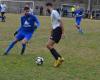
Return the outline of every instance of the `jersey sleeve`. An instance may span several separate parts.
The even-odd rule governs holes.
[[[37,27],[40,27],[40,23],[39,19],[35,16],[34,15],[35,22]]]
[[[23,25],[22,16],[20,19],[20,24],[17,30],[18,33],[21,29],[22,23]]]
[[[53,13],[53,15],[56,19],[60,20],[61,18],[60,14],[56,11]]]

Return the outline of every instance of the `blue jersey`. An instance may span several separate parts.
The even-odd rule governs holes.
[[[1,4],[0,6],[0,13],[1,11]]]
[[[82,18],[83,16],[83,10],[81,9],[79,9],[74,12],[76,18]]]
[[[83,10],[82,9],[78,9],[74,12],[75,16],[75,21],[76,25],[78,25],[79,26],[81,22],[83,15]]]
[[[29,33],[33,33],[36,28],[36,26],[39,27],[40,25],[40,23],[36,16],[30,14],[26,16],[25,15],[21,17],[21,24],[19,30],[18,28],[18,33],[19,31],[22,32]]]

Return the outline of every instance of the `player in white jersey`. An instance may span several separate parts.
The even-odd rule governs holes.
[[[1,5],[1,11],[0,9],[1,12],[2,22],[5,22],[5,15],[7,7],[6,4],[2,3],[1,3],[0,7]]]
[[[46,4],[47,10],[50,14],[51,12],[51,25],[52,23],[51,28],[52,30],[51,35],[49,39],[47,45],[48,50],[49,49],[51,53],[54,57],[55,58],[54,67],[59,67],[61,65],[64,60],[62,57],[54,48],[55,43],[58,43],[63,35],[64,35],[64,32],[63,23],[62,23],[60,14],[55,10],[54,11],[52,3],[48,3]]]

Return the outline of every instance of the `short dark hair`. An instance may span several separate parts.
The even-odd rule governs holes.
[[[24,10],[29,10],[29,7],[24,7]]]
[[[53,4],[49,2],[45,4],[47,5],[45,6],[51,6],[52,8]]]

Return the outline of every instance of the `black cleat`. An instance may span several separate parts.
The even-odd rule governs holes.
[[[8,54],[6,53],[3,54],[4,56]]]
[[[22,55],[24,55],[24,53],[19,53]]]

